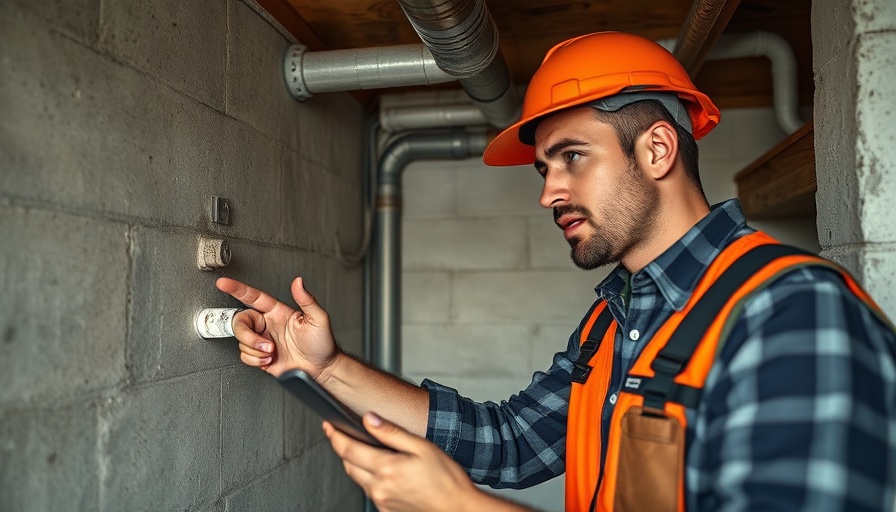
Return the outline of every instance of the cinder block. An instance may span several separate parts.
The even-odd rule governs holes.
[[[360,358],[364,358],[363,333],[363,329],[360,328],[356,329],[334,329],[334,335],[341,349]]]
[[[565,474],[543,483],[526,489],[517,490],[515,489],[493,489],[483,486],[482,489],[486,491],[543,512],[563,512],[565,500]]]
[[[69,35],[89,44],[95,43],[98,36],[99,10],[99,0],[14,0],[19,8],[26,9],[49,22],[56,28],[63,31]]]
[[[360,507],[361,490],[351,482],[343,471],[341,462],[333,453],[328,443],[321,443],[300,457],[290,461],[285,465],[225,497],[226,512],[239,512],[247,510],[300,510],[304,511],[339,510],[336,506],[356,500]]]
[[[0,46],[2,72],[18,79],[0,81],[0,104],[5,112],[0,118],[0,179],[2,194],[94,213],[135,218],[170,225],[207,228],[262,241],[274,241],[279,231],[279,209],[269,193],[279,185],[281,172],[276,144],[250,127],[183,96],[140,73],[52,31],[32,17],[20,14],[6,2],[0,21],[0,32],[17,44]],[[225,229],[210,223],[208,210],[211,195],[227,196],[232,202],[232,226]],[[258,208],[269,203],[273,208]]]
[[[348,268],[338,261],[334,260],[326,260],[327,272],[327,288],[326,301],[320,303],[328,312],[332,327],[342,331],[361,330],[363,326],[363,271],[360,265]]]
[[[99,487],[96,451],[97,417],[94,405],[79,403],[57,409],[22,410],[8,409],[0,410],[0,495],[2,499],[0,509],[7,511],[99,510]]]
[[[280,140],[294,149],[297,142],[281,136],[281,127],[284,117],[293,113],[294,101],[288,93],[283,76],[283,59],[288,45],[286,40],[251,8],[242,1],[227,1],[230,25],[227,36],[227,71],[226,110],[228,114],[249,124],[275,140]]]
[[[453,376],[447,377],[430,379],[443,385],[456,389],[460,394],[475,401],[483,402],[488,401],[499,403],[508,399],[526,388],[531,382],[530,376],[499,377],[491,377],[487,376],[477,377]]]
[[[896,27],[896,4],[887,0],[875,0],[868,2],[856,2],[857,16],[861,23],[859,26],[863,33],[882,32],[892,32]]]
[[[100,410],[100,435],[99,451],[102,480],[103,511],[131,510],[191,510],[206,507],[216,501],[221,489],[221,375],[215,371],[128,390],[107,400]]]
[[[0,369],[4,384],[0,388],[0,406],[61,400],[115,386],[125,379],[125,341],[127,329],[128,228],[124,224],[0,205],[0,282],[4,291],[0,296],[0,334],[3,348]]]
[[[322,429],[322,419],[302,402],[286,391],[284,397],[284,432],[283,437],[285,458],[290,459],[306,456],[313,452],[315,448],[324,445],[328,450],[329,446]]]
[[[222,378],[222,477],[224,490],[237,487],[274,468],[284,460],[283,389],[274,377],[256,368],[238,367],[224,370]]]
[[[215,280],[221,275],[238,279],[264,291],[295,308],[290,292],[291,277],[306,269],[324,268],[316,264],[317,257],[297,251],[260,246],[238,239],[228,239],[232,249],[232,262],[220,273],[199,271],[196,265],[198,235],[190,232],[177,232],[146,228],[135,229],[131,286],[131,330],[128,355],[129,367],[137,381],[157,380],[240,363],[236,342],[232,339],[204,340],[198,337],[193,326],[195,315],[203,307],[234,307],[240,304],[214,287]],[[323,272],[309,271],[308,285],[314,291],[315,275],[323,276]],[[325,279],[321,277],[321,290],[325,293]]]
[[[532,331],[530,352],[531,359],[527,376],[537,371],[546,371],[552,364],[554,355],[559,352],[565,352],[570,338],[579,322],[567,322],[555,324],[536,324],[530,327]],[[582,311],[580,316],[584,316],[587,311]]]
[[[866,34],[859,37],[854,51],[857,62],[857,101],[856,110],[859,136],[856,140],[856,165],[860,189],[859,196],[861,200],[857,207],[861,209],[863,240],[870,243],[896,242],[896,224],[892,220],[892,213],[896,204],[894,193],[896,189],[896,152],[893,148],[893,143],[896,138],[896,110],[893,105],[896,98],[896,29],[888,32]],[[896,18],[896,6],[890,6],[889,11]]]
[[[787,137],[778,124],[773,108],[752,108],[748,109],[727,109],[721,112],[721,122],[707,135],[698,142],[700,155],[701,169],[704,161],[753,161],[769,149]],[[732,177],[740,168],[731,169],[730,174]],[[701,171],[701,177],[706,177],[706,173]]]
[[[748,221],[749,225],[757,229],[764,231],[770,235],[783,243],[795,246],[816,254],[820,252],[821,248],[819,244],[815,218],[813,217],[806,217],[798,218],[784,218],[764,220]]]
[[[505,377],[509,376],[524,377],[529,376],[533,330],[525,325],[468,324],[458,325],[430,324],[406,325],[402,328],[402,371],[430,376],[473,377]]]
[[[407,220],[403,223],[402,242],[403,270],[462,270],[485,269],[524,269],[528,263],[528,224],[525,218],[496,218],[431,219]]]
[[[325,247],[327,236],[324,229],[328,221],[324,213],[333,204],[337,204],[333,183],[333,177],[318,165],[303,157],[299,153],[284,147],[280,152],[283,170],[281,187],[278,187],[281,205],[281,218],[280,235],[283,243],[313,250],[325,250],[332,251],[333,247]]]
[[[863,253],[862,270],[862,279],[863,285],[890,319],[896,318],[896,274],[894,270],[896,266],[896,246],[891,244],[876,246],[871,246]]]
[[[448,162],[437,162],[419,161],[408,165],[402,176],[402,214],[404,219],[416,219],[454,217],[457,213],[457,172],[455,166]]]
[[[825,257],[838,263],[849,271],[877,303],[890,319],[896,318],[896,278],[892,269],[896,267],[896,246],[892,244],[877,244],[863,247],[853,245],[832,248],[821,253]]]
[[[137,382],[158,380],[238,363],[238,350],[234,339],[202,340],[196,332],[194,325],[195,316],[202,308],[233,306],[234,302],[213,287],[218,274],[198,270],[196,262],[198,234],[186,232],[169,232],[148,228],[137,228],[133,235],[133,264],[131,280],[131,331],[129,336],[128,365]],[[245,259],[248,252],[242,244],[232,242],[233,259]]]
[[[855,110],[857,97],[856,64],[850,52],[840,52],[828,65],[816,73],[816,120],[814,124],[817,190],[816,195],[818,235],[821,247],[826,249],[837,246],[861,242],[861,212],[858,207],[860,190],[856,169],[857,162],[856,145],[858,130]]]
[[[530,268],[538,270],[550,269],[555,270],[575,271],[576,268],[570,257],[570,247],[562,232],[554,222],[552,214],[546,210],[543,215],[528,217]]]
[[[297,143],[297,149],[303,156],[345,178],[360,179],[361,173],[361,159],[363,144],[366,144],[365,125],[362,108],[355,99],[345,93],[322,93],[302,102],[295,102],[292,108],[288,109],[284,123],[284,141],[288,144]]]
[[[458,211],[461,216],[480,217],[506,217],[512,215],[536,215],[547,211],[539,205],[539,198],[542,190],[543,180],[532,166],[500,167],[487,167],[478,158],[464,161],[458,168]]]
[[[594,288],[603,277],[594,272],[586,274],[582,271],[565,272],[561,271],[536,271],[532,272],[470,272],[457,274],[452,280],[452,311],[458,321],[463,323],[502,322],[578,322],[594,299]]]
[[[706,198],[710,205],[718,203],[737,196],[737,187],[734,178],[735,174],[753,161],[752,159],[730,157],[718,160],[705,159],[701,156],[700,168],[701,182]]]
[[[811,3],[811,11],[810,15],[812,39],[813,63],[813,71],[816,76],[823,69],[829,66],[838,54],[845,51],[856,32],[856,19],[854,15],[857,2],[853,0],[848,1],[838,0],[816,0]],[[818,101],[814,101],[817,107],[819,105]]]
[[[103,4],[100,32],[100,48],[180,91],[218,110],[224,110],[224,98],[226,59],[227,3],[211,0],[184,3],[177,0],[155,0],[148,2],[108,2]]]
[[[326,197],[324,204],[325,208],[316,213],[324,218],[324,249],[327,254],[336,254],[336,245],[341,254],[346,257],[357,254],[362,249],[364,232],[364,211],[365,199],[362,192],[359,178],[348,178],[335,172],[331,178],[331,195]]]
[[[402,323],[405,325],[417,323],[448,323],[450,319],[450,274],[446,272],[412,271],[402,271]]]

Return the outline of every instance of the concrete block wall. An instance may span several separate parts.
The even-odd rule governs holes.
[[[896,4],[890,0],[847,1],[819,0],[812,3],[813,63],[816,85],[815,100],[816,120],[815,127],[816,147],[818,226],[823,254],[839,262],[852,271],[891,318],[896,316],[896,225],[893,221],[896,187],[896,107]]]
[[[548,211],[538,205],[542,182],[533,167],[487,168],[477,158],[460,162],[421,162],[410,165],[404,174],[403,283],[403,374],[417,382],[427,377],[457,389],[463,394],[477,400],[504,400],[527,385],[534,371],[548,369],[553,353],[564,350],[569,336],[594,299],[593,290],[609,269],[586,272],[575,267],[569,259],[569,247]],[[770,109],[725,110],[721,125],[701,142],[701,175],[709,200],[713,203],[736,196],[733,174],[784,138]],[[790,219],[757,226],[788,242],[818,252],[814,219]],[[523,491],[494,491],[548,511],[563,511],[563,477]]]
[[[279,64],[289,42],[244,2],[155,0],[142,2],[1,0],[0,5],[0,241],[0,347],[0,511],[131,511],[360,510],[362,494],[347,478],[320,431],[319,421],[264,373],[241,365],[234,340],[203,341],[193,331],[192,320],[201,307],[236,305],[213,288],[219,274],[243,279],[288,300],[290,280],[298,274],[331,314],[340,342],[353,352],[361,352],[361,270],[344,268],[336,259],[336,243],[352,253],[360,242],[362,219],[361,167],[362,109],[347,95],[320,96],[301,104],[287,96]],[[195,262],[199,234],[223,237],[233,246],[233,262],[220,273],[199,272]],[[211,224],[208,211],[212,194],[231,200],[232,224]]]

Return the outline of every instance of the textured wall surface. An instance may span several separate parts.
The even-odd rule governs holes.
[[[568,337],[594,300],[593,288],[606,276],[606,268],[587,272],[574,267],[569,258],[569,247],[548,211],[537,204],[543,182],[533,167],[491,168],[474,159],[456,163],[415,163],[404,174],[403,287],[403,372],[416,383],[426,377],[455,388],[472,399],[500,401],[527,386],[533,372],[548,369],[553,353],[565,349]],[[784,138],[770,109],[725,111],[721,125],[701,142],[701,176],[710,202],[718,202],[737,195],[733,175],[747,164]],[[523,491],[499,491],[508,497],[551,511],[563,511],[563,477]],[[794,219],[757,226],[790,243],[819,251],[813,219]]]
[[[361,107],[347,95],[320,96],[301,104],[288,97],[279,67],[288,41],[247,5],[237,0],[116,2],[104,0],[48,1],[0,0],[0,290],[0,511],[151,511],[360,510],[361,494],[347,478],[320,431],[319,421],[264,373],[241,365],[234,340],[204,341],[195,334],[191,323],[199,308],[236,304],[213,288],[218,274],[247,280],[287,300],[291,278],[300,274],[331,316],[341,343],[356,353],[361,347],[361,270],[344,268],[336,259],[336,243],[353,253],[361,238]],[[233,262],[220,274],[198,271],[195,261],[199,234],[225,237],[233,248]],[[208,211],[211,195],[229,198],[232,206],[232,225],[211,224]]]
[[[896,69],[896,4],[891,0],[820,0],[812,3],[813,63],[816,80],[815,107],[817,120],[815,126],[816,147],[818,227],[823,253],[851,270],[891,318],[896,316],[896,226],[892,212],[896,206]]]

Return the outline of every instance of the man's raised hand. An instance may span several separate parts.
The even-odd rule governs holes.
[[[289,369],[300,368],[319,380],[335,360],[338,352],[327,313],[304,288],[302,278],[298,277],[291,284],[291,293],[299,309],[297,310],[262,291],[230,278],[219,278],[216,283],[218,289],[230,295],[252,309],[240,312],[233,318],[233,330],[238,341],[242,360],[245,364],[258,367],[277,377]]]

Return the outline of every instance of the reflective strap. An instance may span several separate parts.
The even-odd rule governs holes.
[[[666,402],[671,400],[676,385],[674,379],[686,366],[708,329],[728,301],[745,282],[764,266],[781,257],[799,255],[817,256],[793,247],[777,244],[769,244],[755,247],[740,257],[721,274],[685,317],[653,362],[651,367],[656,375],[641,387],[641,393],[644,397],[644,406],[662,410]]]
[[[597,318],[588,332],[586,341],[581,344],[579,358],[573,363],[574,367],[571,376],[572,382],[583,384],[587,381],[592,369],[589,363],[594,356],[598,351],[601,341],[612,322],[613,318],[607,305],[599,314]],[[594,311],[603,301],[600,300],[595,302],[582,324],[582,330],[592,316]]]

